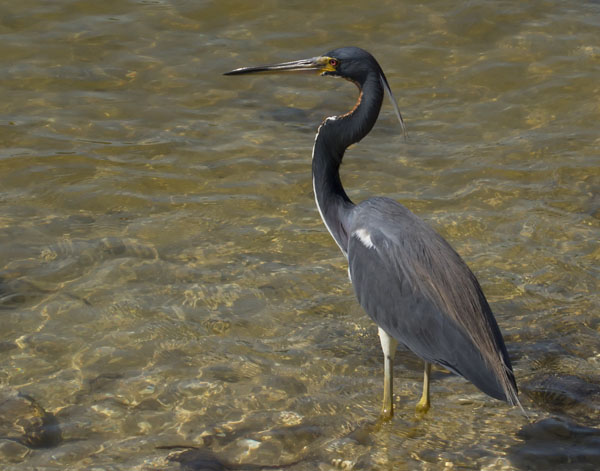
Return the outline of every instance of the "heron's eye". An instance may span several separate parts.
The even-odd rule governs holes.
[[[330,59],[329,62],[330,65],[335,67],[336,66],[338,65],[338,60],[336,59]]]

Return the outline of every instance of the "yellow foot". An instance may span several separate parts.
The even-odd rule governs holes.
[[[417,404],[416,407],[416,415],[421,417],[425,415],[429,410],[430,409],[430,405],[429,401],[420,400]]]
[[[393,407],[383,407],[380,414],[379,419],[380,422],[384,422],[391,421],[393,417]]]

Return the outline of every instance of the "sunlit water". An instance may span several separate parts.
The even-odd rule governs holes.
[[[0,8],[0,456],[3,469],[179,469],[172,446],[196,446],[196,468],[256,464],[293,470],[530,469],[596,469],[600,460],[600,355],[599,240],[600,5],[596,2],[434,2],[400,5],[396,2],[323,2],[92,1],[6,1]],[[394,197],[425,219],[451,242],[478,275],[506,338],[528,416],[482,394],[466,381],[438,369],[433,372],[433,409],[420,421],[413,416],[422,381],[422,363],[408,352],[399,351],[395,371],[396,415],[392,423],[374,429],[382,392],[382,360],[375,327],[356,304],[342,255],[320,221],[312,196],[310,157],[315,130],[323,117],[348,111],[356,99],[356,88],[343,81],[307,76],[222,77],[231,68],[314,56],[344,45],[358,45],[374,53],[384,69],[406,120],[410,138],[405,143],[388,102],[371,134],[347,153],[341,178],[355,202],[375,194]]]

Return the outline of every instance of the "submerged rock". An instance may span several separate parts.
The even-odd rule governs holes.
[[[192,471],[227,471],[229,468],[223,463],[211,452],[207,450],[195,449],[191,449],[185,451],[172,454],[167,458],[170,461],[179,462],[183,469]]]
[[[535,378],[522,384],[521,389],[526,395],[532,399],[537,406],[551,412],[563,414],[578,422],[592,425],[596,424],[600,415],[600,385],[578,376],[570,375],[547,374]]]
[[[13,393],[0,398],[0,439],[17,442],[29,448],[45,448],[57,446],[62,440],[62,435],[58,420],[55,415],[46,411],[34,398],[22,393]]]
[[[525,441],[512,447],[509,453],[510,460],[520,469],[576,470],[583,471],[600,469],[600,429],[591,427],[582,426],[567,420],[556,418],[549,418],[524,426],[517,435]]]
[[[11,278],[5,275],[0,277],[0,310],[8,310],[18,308],[25,304],[36,301],[43,296],[49,293],[49,291],[41,289],[32,283],[18,278],[15,273]]]
[[[232,471],[236,470],[243,471],[256,471],[268,469],[281,470],[291,467],[300,462],[300,460],[285,464],[271,465],[227,463],[211,451],[205,448],[191,448],[184,451],[171,453],[167,458],[167,461],[179,462],[183,470],[188,471]],[[159,447],[158,448],[168,449],[172,447]]]

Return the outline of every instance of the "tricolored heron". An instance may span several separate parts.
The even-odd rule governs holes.
[[[379,64],[371,54],[357,47],[346,47],[331,51],[319,57],[265,66],[239,68],[224,75],[311,71],[325,76],[342,77],[354,83],[359,89],[358,101],[352,110],[343,115],[326,118],[319,126],[314,144],[312,164],[313,186],[317,206],[327,229],[347,259],[349,276],[360,304],[377,325],[384,356],[384,391],[382,417],[388,420],[393,414],[393,359],[399,342],[425,361],[423,395],[417,405],[417,413],[425,413],[430,407],[429,387],[431,364],[435,363],[469,380],[486,394],[514,405],[519,404],[515,378],[502,335],[477,279],[462,259],[446,241],[423,221],[402,205],[388,198],[374,197],[355,205],[347,195],[340,180],[339,169],[346,149],[367,135],[378,118],[385,89],[389,95],[403,129],[403,121],[385,76]]]

